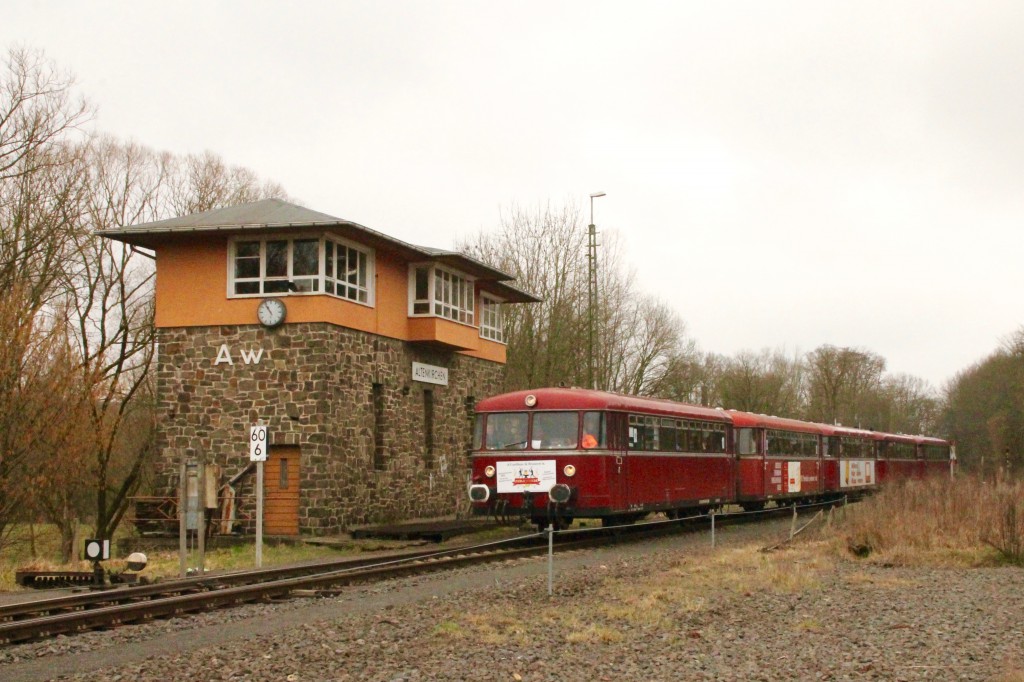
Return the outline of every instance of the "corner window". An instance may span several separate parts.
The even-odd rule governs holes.
[[[256,296],[274,294],[324,293],[372,306],[373,253],[325,235],[320,237],[307,237],[287,239],[233,240],[229,249],[229,296]]]
[[[500,306],[501,301],[486,295],[481,295],[481,302],[480,327],[480,337],[501,343],[505,343],[503,328],[502,309]]]
[[[435,265],[415,265],[410,267],[410,316],[433,315],[469,325],[474,324],[474,281],[466,276]]]

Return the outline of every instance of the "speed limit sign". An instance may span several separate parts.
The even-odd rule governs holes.
[[[267,457],[268,443],[268,433],[266,425],[253,425],[250,430],[250,461],[255,462],[259,462],[266,461]]]

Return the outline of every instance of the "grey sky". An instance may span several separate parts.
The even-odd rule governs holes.
[[[768,347],[804,352],[826,343],[869,348],[887,359],[889,372],[913,374],[938,385],[987,354],[1022,323],[1021,280],[1024,147],[1024,2],[924,2],[365,2],[38,2],[15,0],[0,22],[0,46],[36,47],[77,76],[80,89],[99,107],[95,128],[160,149],[181,153],[211,151],[277,181],[308,207],[355,221],[408,241],[439,247],[497,225],[502,208],[574,201],[586,210],[588,193],[608,192],[594,204],[598,230],[616,230],[644,289],[677,309],[702,349],[729,354]]]

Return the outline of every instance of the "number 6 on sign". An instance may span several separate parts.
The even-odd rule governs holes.
[[[250,461],[255,462],[267,461],[267,445],[268,437],[267,426],[263,425],[251,426],[250,433]]]

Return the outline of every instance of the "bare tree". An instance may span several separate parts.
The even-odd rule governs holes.
[[[50,307],[59,290],[59,282],[68,270],[68,247],[76,227],[82,165],[80,158],[60,142],[89,114],[84,101],[71,101],[72,78],[60,73],[37,52],[10,50],[0,81],[0,510],[0,545],[9,523],[28,508],[24,493],[31,490],[27,462],[47,440],[48,428],[65,413],[54,397],[67,380],[61,363],[54,362],[60,345]]]
[[[272,181],[261,182],[259,177],[250,169],[227,165],[222,158],[210,151],[199,154],[193,154],[180,158],[171,159],[170,180],[168,191],[168,213],[173,216],[206,211],[225,206],[251,202],[270,197],[284,198],[286,194],[282,186]]]
[[[804,412],[803,362],[799,357],[789,358],[782,349],[774,350],[765,349],[758,353],[747,351],[740,352],[733,358],[725,360],[717,383],[721,401],[727,407],[740,410],[781,416],[796,417]]]
[[[61,159],[41,152],[61,140],[90,117],[91,109],[83,98],[75,99],[73,95],[74,78],[69,74],[62,73],[38,51],[21,48],[8,50],[4,73],[0,81],[0,183],[19,177],[30,176],[48,167],[61,164]]]
[[[583,385],[586,377],[585,335],[586,331],[586,272],[585,247],[586,232],[582,229],[578,207],[571,204],[556,210],[549,203],[530,212],[516,205],[502,215],[501,230],[496,234],[480,234],[474,240],[460,244],[459,249],[516,276],[518,284],[542,299],[541,303],[507,308],[505,318],[508,348],[506,383],[508,388],[564,384]]]
[[[809,385],[809,419],[830,423],[837,422],[852,426],[872,426],[864,423],[865,417],[870,415],[867,405],[881,386],[882,375],[886,364],[883,358],[869,351],[854,348],[825,345],[807,354]]]

